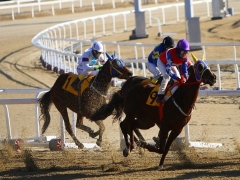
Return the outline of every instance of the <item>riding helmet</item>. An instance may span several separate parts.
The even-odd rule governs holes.
[[[163,39],[163,43],[165,47],[173,48],[174,46],[174,40],[170,37],[168,36]]]

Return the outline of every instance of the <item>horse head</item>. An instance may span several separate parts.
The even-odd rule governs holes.
[[[127,79],[131,77],[132,76],[132,72],[126,67],[125,66],[123,61],[119,58],[117,58],[115,51],[114,53],[111,57],[107,52],[106,55],[108,57],[108,61],[104,64],[108,64],[109,68],[109,73],[110,73],[112,77],[116,77],[120,79]]]
[[[214,74],[203,60],[203,58],[199,60],[196,58],[194,54],[191,54],[193,59],[195,63],[194,64],[195,77],[197,81],[201,81],[205,84],[210,84],[208,85],[213,86],[216,82],[216,75]]]

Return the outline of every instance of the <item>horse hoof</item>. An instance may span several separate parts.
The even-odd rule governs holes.
[[[159,165],[158,168],[158,170],[163,170],[163,165]]]
[[[81,143],[82,144],[78,145],[78,149],[83,149],[84,147],[85,146]]]
[[[146,148],[144,147],[148,144],[146,142],[142,141],[141,141],[139,146],[142,148]]]
[[[123,151],[123,156],[126,157],[129,155],[129,151],[126,147]]]
[[[98,140],[97,139],[96,143],[100,148],[102,144],[102,141]]]

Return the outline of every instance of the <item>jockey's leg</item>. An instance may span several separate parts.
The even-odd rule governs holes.
[[[163,104],[163,100],[165,92],[165,90],[170,79],[170,77],[167,73],[166,71],[166,67],[164,63],[163,65],[163,62],[159,60],[158,59],[157,65],[161,73],[162,73],[163,79],[161,83],[160,87],[158,91],[158,96],[156,101]]]
[[[84,77],[82,74],[79,74],[79,75],[72,84],[71,86],[77,91],[79,87],[79,85],[81,81]]]
[[[159,78],[161,73],[158,68],[159,67],[156,67],[153,63],[147,62],[147,68],[153,75],[151,82],[154,84],[156,84],[158,80],[158,78]]]

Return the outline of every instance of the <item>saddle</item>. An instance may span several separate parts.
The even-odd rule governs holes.
[[[81,90],[80,95],[82,95],[82,94],[87,87],[89,87],[89,85],[91,81],[91,79],[95,76],[89,76],[85,78],[81,81],[78,82],[77,83],[77,88],[73,87],[72,84],[76,82],[75,82],[78,77],[79,76],[72,73],[69,73],[68,78],[67,77],[66,81],[62,87],[62,89],[75,95],[78,96],[78,92],[80,88],[80,86],[78,86],[78,84],[79,82],[81,83]]]

